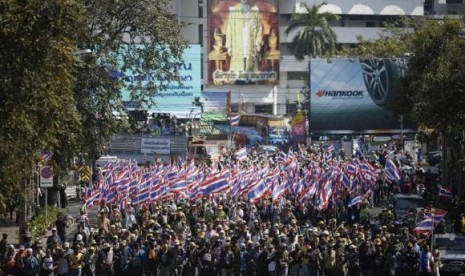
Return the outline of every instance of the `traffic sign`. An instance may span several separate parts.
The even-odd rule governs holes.
[[[40,187],[45,188],[53,187],[53,172],[52,167],[48,166],[44,166],[46,167],[42,167],[40,173]]]

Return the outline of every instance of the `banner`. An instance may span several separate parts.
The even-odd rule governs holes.
[[[170,154],[170,139],[162,138],[142,138],[141,141],[141,153],[147,154],[147,153],[151,154],[154,153],[164,155]]]
[[[389,105],[401,95],[401,81],[407,65],[406,59],[356,59],[341,58],[337,59],[312,59],[310,63],[310,113],[309,132],[339,133],[352,133],[356,132],[369,133],[399,132],[402,127],[404,132],[415,132],[416,126],[407,116],[403,116],[403,123],[400,117],[393,114],[389,109]]]
[[[292,142],[305,142],[306,140],[306,122],[304,114],[302,112],[298,112],[292,120],[291,123],[291,138]]]
[[[160,90],[154,98],[155,106],[151,108],[144,106],[138,101],[131,101],[130,96],[130,91],[127,89],[122,89],[122,99],[124,107],[131,109],[144,109],[159,113],[188,112],[195,97],[200,97],[201,85],[201,49],[200,45],[191,45],[183,52],[183,61],[185,62],[178,67],[182,84],[174,82],[168,85],[165,90]],[[135,68],[126,70],[125,72],[115,72],[116,76],[122,78],[127,86],[130,86],[136,82],[141,81],[143,85],[149,81],[157,81],[155,77],[156,73],[145,75],[137,75]]]
[[[208,35],[209,39],[208,48],[208,82],[218,85],[229,84],[275,83],[278,79],[280,54],[279,47],[279,33],[277,7],[277,0],[265,0],[218,0],[216,1],[208,1]]]

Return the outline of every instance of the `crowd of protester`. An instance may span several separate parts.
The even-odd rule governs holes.
[[[320,209],[311,202],[302,202],[288,195],[275,202],[268,196],[252,203],[244,198],[233,198],[221,195],[208,196],[196,201],[172,198],[141,206],[106,205],[103,201],[97,208],[97,219],[89,218],[84,208],[76,221],[77,229],[72,236],[67,236],[60,221],[52,230],[45,242],[39,239],[16,249],[8,243],[5,233],[0,243],[0,256],[4,275],[192,275],[296,275],[352,276],[391,275],[430,275],[437,272],[440,265],[437,251],[430,248],[431,240],[428,235],[414,233],[412,228],[396,218],[390,200],[390,194],[401,190],[398,184],[387,186],[381,173],[376,185],[379,194],[373,193],[373,199],[366,198],[358,204],[348,207],[349,196],[343,194],[338,200],[329,202],[328,208]],[[379,214],[374,215],[369,211],[374,204],[382,207]],[[408,182],[421,181],[411,178]]]

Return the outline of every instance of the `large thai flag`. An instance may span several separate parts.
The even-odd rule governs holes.
[[[400,180],[401,178],[397,167],[391,159],[386,159],[385,167],[386,175],[387,180],[391,182],[394,181],[396,182]]]
[[[205,195],[210,195],[224,191],[230,188],[227,180],[223,177],[210,177],[201,183],[200,192],[202,195],[207,196]]]
[[[105,200],[105,204],[107,205],[110,205],[114,203],[118,200],[118,191],[116,190],[109,192],[106,194]]]
[[[248,159],[247,152],[246,148],[244,147],[238,150],[237,151],[235,155],[236,155],[237,160],[242,161],[244,161]]]
[[[454,196],[451,190],[448,188],[441,186],[439,190],[438,198],[439,196],[439,198],[443,198],[452,199]]]
[[[150,190],[147,190],[143,192],[138,194],[134,199],[133,197],[132,204],[137,206],[140,205],[141,205],[149,201],[150,199],[150,194],[151,194]]]
[[[239,126],[241,115],[231,115],[230,118],[230,125],[233,126]]]
[[[433,221],[431,218],[426,218],[428,219],[423,220],[416,224],[415,228],[413,230],[414,233],[419,234],[421,233],[424,234],[430,235],[433,231],[434,228]]]
[[[187,184],[186,180],[182,179],[181,179],[177,181],[171,186],[170,192],[175,193],[179,193],[184,192],[187,188]]]
[[[88,195],[86,198],[86,203],[85,201],[86,208],[90,208],[92,206],[97,205],[101,198],[100,194],[98,189],[92,190],[93,189],[88,189]]]
[[[255,202],[266,195],[266,194],[269,190],[270,186],[265,183],[261,178],[259,181],[258,179],[258,183],[254,184],[253,188],[249,191],[247,195],[250,202]]]

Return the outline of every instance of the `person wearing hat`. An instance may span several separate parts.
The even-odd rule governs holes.
[[[93,276],[96,275],[96,271],[97,261],[98,256],[96,252],[96,249],[92,244],[88,249],[84,255],[83,266],[83,271],[85,275]]]
[[[58,235],[57,232],[57,230],[54,226],[51,231],[52,231],[52,234],[48,237],[46,241],[47,247],[47,249],[53,249],[53,248],[56,244],[60,245],[62,244],[62,240],[61,239]]]
[[[36,275],[39,271],[40,267],[39,263],[37,259],[33,254],[33,252],[32,248],[27,248],[26,251],[26,255],[23,257],[22,262],[23,268],[21,274],[22,275]]]
[[[96,275],[112,275],[114,274],[113,269],[113,252],[109,243],[104,243],[102,247],[102,249],[98,254],[97,258],[96,271]]]
[[[106,233],[108,233],[109,232],[111,227],[111,223],[109,219],[107,217],[106,212],[102,210],[103,211],[100,211],[99,215],[97,218],[97,225],[98,229],[103,231]]]

